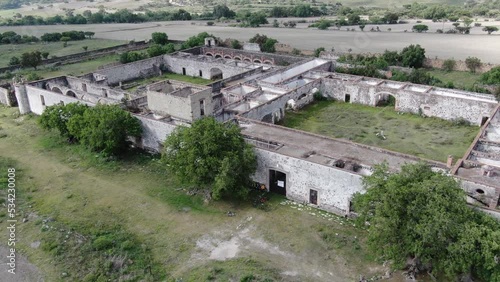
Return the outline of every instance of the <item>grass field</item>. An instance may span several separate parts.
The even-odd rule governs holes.
[[[26,75],[30,73],[35,73],[43,78],[48,78],[67,75],[76,76],[88,73],[97,70],[101,66],[117,62],[119,58],[119,55],[111,55],[92,60],[85,61],[73,64],[69,64],[56,67],[48,66],[41,66],[36,70],[32,69],[24,69],[18,72],[21,75]],[[12,80],[9,78],[5,78],[1,80],[10,82]]]
[[[46,281],[95,281],[98,275],[106,272],[136,281],[198,281],[354,281],[361,275],[368,277],[384,274],[387,268],[373,262],[365,246],[366,231],[352,226],[353,222],[305,206],[294,204],[277,196],[272,198],[267,212],[242,202],[226,201],[205,203],[200,196],[188,196],[185,188],[163,170],[157,156],[136,153],[119,160],[105,160],[77,145],[70,145],[55,133],[42,131],[36,124],[36,117],[28,116],[19,117],[16,109],[0,107],[0,170],[5,171],[5,166],[15,166],[18,171],[18,205],[17,250],[40,269]],[[0,228],[6,230],[6,213],[1,213]],[[390,281],[404,281],[397,272]],[[225,214],[230,210],[237,214],[233,218]],[[27,218],[28,222],[22,223],[21,218]]]
[[[337,138],[342,138],[365,144],[442,162],[446,162],[448,155],[453,155],[456,159],[462,157],[479,130],[476,126],[457,125],[451,122],[435,118],[423,118],[417,115],[407,114],[399,114],[391,107],[373,107],[357,104],[342,103],[329,101],[323,101],[311,105],[298,112],[287,112],[284,121],[284,125],[290,127]],[[385,141],[375,135],[382,132],[386,137]]]
[[[435,69],[431,69],[433,70],[428,70],[428,73],[446,83],[449,82],[453,82],[454,86],[459,88],[468,87],[472,87],[476,83],[477,83],[481,75],[482,74],[476,73],[467,72],[459,71],[451,71],[449,72],[441,70]]]
[[[53,56],[62,56],[84,52],[83,46],[88,46],[88,51],[120,45],[125,43],[125,41],[101,39],[85,39],[87,40],[75,41],[69,41],[67,47],[63,47],[63,42],[42,43],[22,44],[5,44],[0,45],[0,67],[8,66],[11,57],[15,56],[20,58],[23,53],[35,51],[45,52],[49,52],[49,59]]]
[[[213,81],[199,77],[196,77],[179,74],[171,73],[166,73],[162,75],[144,79],[139,79],[132,82],[130,83],[139,83],[133,87],[126,89],[129,91],[135,91],[138,87],[169,79],[181,81],[193,84],[204,85],[213,82]]]

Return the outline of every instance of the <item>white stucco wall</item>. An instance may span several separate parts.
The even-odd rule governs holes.
[[[255,181],[266,184],[269,188],[269,169],[281,171],[287,174],[287,197],[298,202],[309,202],[309,195],[310,189],[318,190],[318,207],[339,214],[346,214],[349,210],[349,203],[354,193],[364,191],[362,184],[362,176],[339,169],[291,157],[262,149],[255,148],[258,162],[258,167],[254,177]]]

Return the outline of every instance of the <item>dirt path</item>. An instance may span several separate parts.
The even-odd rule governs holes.
[[[16,265],[15,274],[12,274],[7,271],[11,268],[6,264],[10,261],[7,257],[9,254],[9,247],[0,244],[0,282],[44,282],[42,275],[37,267],[29,262],[26,258],[18,253],[16,253]]]

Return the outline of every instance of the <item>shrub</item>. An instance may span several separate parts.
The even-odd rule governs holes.
[[[453,59],[448,59],[444,61],[442,67],[444,70],[449,72],[450,71],[454,70],[456,65],[456,61]]]
[[[479,58],[475,57],[467,57],[465,61],[467,68],[473,73],[475,73],[477,69],[478,68],[482,65],[481,61]]]

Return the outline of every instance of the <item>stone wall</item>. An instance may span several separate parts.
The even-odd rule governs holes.
[[[140,115],[134,114],[132,115],[140,120],[143,131],[142,136],[140,140],[140,144],[136,144],[137,146],[149,151],[159,153],[162,149],[162,145],[168,135],[170,135],[176,127],[176,125],[161,120],[157,120],[151,117]]]
[[[270,53],[242,50],[228,48],[218,47],[202,47],[199,52],[206,55],[211,56],[215,58],[221,58],[230,59],[247,62],[252,62],[268,64],[281,65],[288,65],[304,60],[304,58],[294,56],[290,56]]]
[[[435,59],[427,58],[426,58],[424,62],[424,67],[429,68],[443,69],[443,64],[445,60],[446,59],[433,58]],[[493,68],[499,66],[500,66],[499,64],[484,63],[475,71],[478,73],[482,73],[487,72]],[[461,60],[455,60],[456,62],[454,70],[457,71],[469,71],[465,63],[465,61]]]
[[[160,75],[160,70],[164,62],[163,56],[159,56],[151,58],[130,63],[110,68],[99,70],[93,73],[93,80],[98,83],[107,85],[112,86],[117,85],[122,82],[148,77],[154,75]]]
[[[286,94],[278,97],[249,110],[239,115],[240,116],[251,119],[260,121],[264,121],[274,123],[280,120],[284,117],[287,104],[288,100],[294,100],[298,108],[302,107],[309,103],[313,101],[313,92],[312,90],[316,88],[319,89],[321,85],[321,80],[319,79],[305,85],[292,90]]]
[[[96,104],[87,101],[83,101],[77,98],[75,98],[61,94],[46,90],[35,87],[33,86],[27,85],[25,86],[27,98],[29,102],[29,107],[31,111],[36,114],[41,115],[47,106],[50,106],[62,103],[66,104],[80,102],[92,106]]]
[[[358,81],[347,81],[340,79],[324,79],[321,88],[323,95],[342,101],[346,101],[347,95],[350,95],[350,102],[363,104],[372,106],[376,105],[378,101],[388,95],[394,96],[396,100],[395,110],[405,112],[409,112],[417,114],[420,112],[428,116],[433,116],[448,120],[452,120],[462,118],[476,125],[480,125],[484,117],[489,117],[497,104],[493,96],[462,91],[456,91],[447,89],[435,88],[430,86],[406,84],[398,82],[369,79],[368,80],[373,81],[373,86],[362,81],[360,76]]]
[[[201,108],[200,101],[204,100],[204,116],[212,115],[213,111],[212,94],[210,88],[202,90],[196,88],[186,87],[171,93],[164,93],[152,91],[148,91],[147,95],[148,99],[148,108],[157,114],[164,116],[168,116],[169,115],[187,121],[192,121],[201,117]]]
[[[362,176],[333,167],[317,164],[259,148],[255,148],[258,163],[257,170],[254,176],[254,180],[265,185],[270,188],[269,177],[269,169],[280,171],[286,174],[286,197],[300,203],[309,201],[310,188],[318,191],[318,207],[322,209],[342,215],[349,213],[350,201],[354,193],[364,191],[362,184]]]
[[[17,101],[15,95],[12,90],[10,84],[0,85],[0,104],[1,104],[12,107],[15,106],[17,106]]]
[[[188,75],[186,76],[201,77],[207,79],[212,79],[212,71],[218,69],[222,72],[222,79],[228,78],[248,71],[248,69],[241,67],[236,65],[236,63],[232,64],[221,63],[213,60],[197,60],[196,58],[190,57],[182,58],[184,57],[165,56],[165,64],[169,71],[174,73]]]

